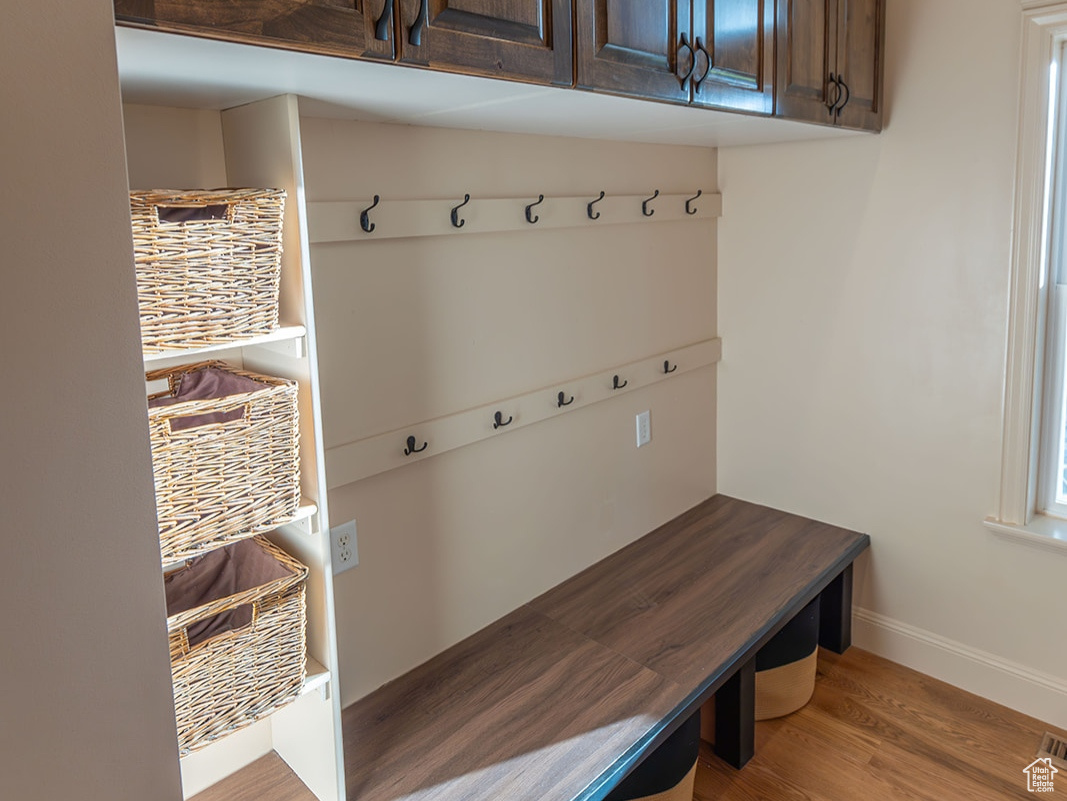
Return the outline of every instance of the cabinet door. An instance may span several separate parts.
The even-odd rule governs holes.
[[[693,45],[697,52],[693,81],[693,103],[698,105],[770,114],[774,107],[774,37],[775,23],[774,0],[693,0]]]
[[[115,0],[116,21],[234,41],[285,47],[305,51],[361,57],[393,59],[395,55],[392,14],[397,0],[224,0]]]
[[[401,9],[399,39],[400,61],[428,65],[432,68],[570,86],[573,82],[572,35],[572,0],[399,0]]]
[[[694,64],[690,23],[690,0],[576,0],[577,84],[582,87],[607,90],[616,93],[686,102],[690,100],[690,77]]]
[[[881,129],[883,112],[883,68],[885,13],[885,0],[838,0],[837,70],[846,86],[846,94],[836,122],[842,126],[876,131]]]
[[[835,118],[832,110],[838,98],[839,87],[830,81],[830,73],[836,74],[836,48],[837,0],[778,0],[776,92],[775,115],[793,119],[832,124]]]

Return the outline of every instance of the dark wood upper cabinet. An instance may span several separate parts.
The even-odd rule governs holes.
[[[885,0],[838,0],[837,70],[845,84],[847,95],[839,115],[838,123],[846,127],[877,131],[882,128],[884,97],[884,56]]]
[[[789,118],[870,130],[881,130],[883,111],[883,66],[885,15],[885,0],[779,0],[776,115]]]
[[[769,114],[774,110],[774,41],[775,23],[774,0],[695,0],[692,9],[693,45],[697,52],[697,62],[692,79],[692,102],[697,105]]]
[[[572,31],[572,0],[397,0],[400,5],[398,40],[401,62],[425,65],[438,69],[570,86],[573,82]]]
[[[577,85],[584,88],[600,89],[618,93],[687,103],[690,98],[690,76],[694,66],[689,0],[576,0],[576,27]]]
[[[392,59],[396,56],[393,17],[395,0],[210,0],[115,0],[116,19],[120,22],[147,26],[227,40],[284,47],[303,51],[368,58]]]
[[[391,60],[438,70],[605,91],[610,93],[876,131],[882,128],[884,99],[883,86],[886,0],[114,0],[118,22],[216,38],[356,58]]]

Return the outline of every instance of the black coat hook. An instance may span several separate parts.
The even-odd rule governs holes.
[[[525,207],[525,214],[527,222],[531,224],[537,223],[539,219],[539,215],[531,215],[531,209],[544,201],[544,195],[540,193],[538,200],[530,204]]]
[[[569,405],[574,402],[574,395],[569,400],[565,400],[565,394],[563,391],[559,391],[557,400],[559,408]]]
[[[672,366],[671,368],[669,360],[665,360],[663,369],[665,374],[669,374],[677,370],[677,365]]]
[[[380,200],[380,196],[376,194],[373,197],[373,203],[361,212],[360,217],[360,224],[363,231],[367,233],[372,233],[375,229],[375,224],[370,222],[368,212],[377,206]]]
[[[497,411],[494,416],[494,421],[493,428],[496,429],[507,426],[513,421],[513,417],[509,415],[507,421],[502,421],[502,412]]]
[[[600,211],[594,214],[593,209],[594,204],[599,203],[605,196],[605,192],[601,191],[598,198],[592,201],[587,204],[587,214],[590,219],[595,220],[600,218]]]
[[[692,215],[697,213],[697,209],[691,208],[690,204],[697,199],[702,196],[702,190],[698,189],[697,194],[693,197],[686,200],[685,208],[688,215]]]
[[[459,219],[458,214],[458,210],[464,206],[470,201],[470,197],[469,193],[465,193],[464,200],[459,204],[451,209],[451,222],[454,227],[459,228],[463,227],[465,223],[465,219]]]
[[[648,203],[657,198],[660,190],[656,189],[653,195],[642,202],[642,212],[644,216],[650,217],[654,214],[655,210],[648,210]]]
[[[428,446],[428,442],[424,442],[422,446],[418,448],[415,447],[416,439],[413,435],[407,437],[407,446],[404,451],[404,455],[410,455],[424,451]]]
[[[620,385],[618,375],[613,375],[613,390],[617,390],[626,387],[628,383],[628,380],[624,380]]]

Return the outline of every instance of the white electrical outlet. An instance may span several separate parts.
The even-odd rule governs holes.
[[[354,519],[331,529],[331,552],[333,572],[336,575],[358,565],[357,531]]]
[[[650,418],[650,411],[646,410],[636,415],[636,444],[638,448],[649,443],[651,439]]]

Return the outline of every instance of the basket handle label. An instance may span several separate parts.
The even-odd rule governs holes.
[[[177,643],[179,652],[184,655],[189,653],[194,649],[230,632],[239,632],[253,628],[257,624],[260,613],[260,599],[228,609],[224,609],[216,614],[195,622],[175,631],[174,635],[179,639]],[[189,634],[189,628],[193,626],[204,628],[204,624],[211,624],[223,615],[228,615],[229,619],[225,624],[213,631],[207,636],[202,632],[196,638],[191,638]],[[249,610],[246,617],[245,610]]]
[[[175,224],[190,222],[228,222],[232,217],[233,204],[209,204],[200,206],[172,206],[156,205],[156,212],[160,223]]]
[[[173,417],[168,419],[170,434],[211,425],[217,425],[221,426],[232,423],[243,423],[247,422],[251,409],[251,403],[245,403],[233,410]]]

